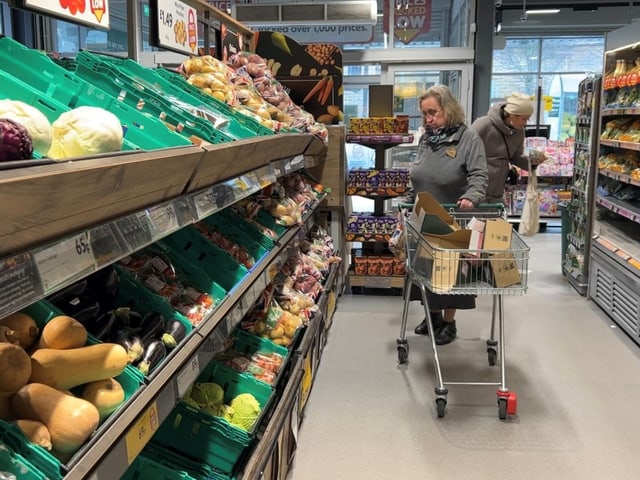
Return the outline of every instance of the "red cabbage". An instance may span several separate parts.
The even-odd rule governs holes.
[[[0,118],[0,161],[7,161],[31,159],[33,154],[33,145],[31,137],[25,127],[18,123],[12,120],[4,118]]]

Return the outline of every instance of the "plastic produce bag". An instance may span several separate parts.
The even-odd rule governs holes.
[[[527,185],[524,204],[518,231],[522,235],[529,236],[533,236],[538,232],[539,226],[539,201],[537,187],[537,177],[535,171],[531,166],[531,162],[529,159],[529,173],[530,173]]]

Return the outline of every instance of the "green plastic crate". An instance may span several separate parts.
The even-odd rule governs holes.
[[[153,442],[177,451],[195,461],[202,462],[226,474],[232,474],[238,464],[238,461],[255,436],[257,431],[274,395],[274,391],[270,386],[215,362],[210,362],[198,378],[196,382],[215,382],[225,390],[224,403],[229,404],[234,397],[243,393],[252,393],[261,407],[261,412],[250,432],[240,429],[221,418],[208,415],[185,403],[179,403],[163,423],[153,438]]]
[[[0,419],[0,444],[3,443],[14,453],[13,457],[17,461],[16,466],[22,464],[30,468],[25,468],[26,472],[24,476],[17,475],[17,479],[39,479],[60,480],[63,476],[61,463],[45,449],[29,442],[19,428]],[[39,476],[32,476],[31,470],[35,470]],[[2,460],[0,460],[0,471],[4,470]],[[5,454],[0,454],[1,458]],[[10,470],[15,474],[14,470]]]
[[[7,37],[1,37],[0,42],[0,68],[32,89],[32,93],[19,93],[23,88],[16,87],[14,81],[7,85],[3,77],[0,91],[7,91],[14,97],[24,95],[42,94],[53,107],[65,106],[64,112],[79,106],[90,106],[99,107],[111,112],[118,117],[125,130],[123,150],[136,150],[140,149],[151,150],[172,147],[191,145],[190,140],[166,127],[161,120],[146,115],[127,105],[121,103],[105,92],[57,64],[43,53],[29,48]],[[56,119],[47,108],[43,112],[52,123]],[[33,103],[37,108],[41,105]]]
[[[80,55],[81,60],[88,61],[85,57],[90,56],[117,69],[124,75],[153,90],[159,90],[168,98],[172,97],[196,107],[204,106],[215,114],[228,120],[228,125],[219,128],[235,139],[252,138],[256,136],[254,132],[237,121],[233,116],[233,111],[225,104],[208,95],[193,96],[185,90],[181,89],[157,73],[159,71],[144,67],[137,62],[129,59],[86,52]]]
[[[78,64],[76,74],[120,101],[138,110],[154,117],[162,119],[175,126],[177,131],[188,136],[196,136],[214,144],[230,142],[234,139],[221,130],[216,129],[211,122],[195,115],[180,107],[166,98],[166,93],[147,82],[141,82],[122,72],[96,55],[82,50],[76,57]]]
[[[47,477],[26,459],[21,455],[11,449],[3,439],[0,439],[0,471],[10,473],[20,480],[47,480]],[[62,477],[54,477],[58,479]]]
[[[198,480],[230,480],[230,477],[219,472],[204,464],[194,462],[179,454],[161,446],[150,443],[137,458],[122,478],[122,480],[187,480],[191,479]]]
[[[276,221],[274,217],[268,213],[262,210],[259,210],[256,216],[256,221],[257,221],[264,226],[274,231],[280,237],[287,231],[287,227],[276,223]]]
[[[204,101],[210,102],[213,99],[215,106],[229,116],[234,118],[239,123],[254,134],[254,136],[264,136],[273,135],[274,131],[261,124],[256,120],[246,115],[236,112],[233,108],[218,100],[202,92],[196,87],[187,82],[180,74],[163,68],[160,68],[155,71],[166,80],[189,94]]]
[[[270,354],[274,353],[280,355],[283,360],[279,370],[276,374],[271,386],[276,387],[279,383],[286,368],[288,361],[291,357],[289,348],[276,344],[269,339],[260,337],[242,329],[236,328],[233,333],[233,343],[230,348],[236,352],[244,354],[250,357],[251,355],[260,353],[265,354]]]
[[[235,225],[245,234],[251,238],[268,251],[272,250],[276,244],[275,240],[264,234],[262,232],[258,227],[250,223],[238,213],[234,212],[232,208],[228,208],[214,215],[218,216]]]
[[[230,293],[248,274],[248,270],[234,259],[227,253],[212,243],[193,226],[188,226],[161,240],[160,243],[167,246],[173,256],[182,257],[192,264],[196,265],[215,282],[219,284]]]
[[[241,224],[230,222],[228,218],[218,214],[216,214],[203,219],[202,223],[206,225],[217,229],[222,234],[239,245],[247,249],[257,264],[270,250],[254,239],[242,228]]]

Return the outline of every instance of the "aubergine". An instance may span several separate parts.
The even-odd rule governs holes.
[[[152,311],[144,315],[141,323],[143,327],[137,333],[145,344],[146,345],[152,340],[159,339],[164,331],[165,329],[165,317],[159,312]]]
[[[63,311],[65,315],[72,317],[82,324],[95,318],[100,315],[101,307],[99,303],[93,298],[89,296],[81,296],[79,297],[74,297],[70,299],[65,303],[55,305]]]
[[[113,265],[102,269],[88,277],[88,288],[103,306],[111,306],[115,300],[119,291],[120,281],[117,271]]]
[[[87,290],[88,285],[88,281],[86,278],[67,286],[55,293],[48,297],[49,301],[60,308],[65,304],[71,300],[77,297],[84,295]]]
[[[186,337],[187,331],[185,325],[177,319],[172,319],[174,320],[167,321],[163,332],[160,338],[167,348],[174,348],[179,343]]]
[[[140,313],[127,307],[120,307],[116,308],[114,312],[116,316],[121,322],[123,326],[136,333],[140,332],[143,328],[144,324],[143,323],[144,316]]]
[[[162,340],[154,339],[147,344],[144,351],[144,355],[136,367],[144,376],[148,375],[165,357],[167,353],[167,350]]]
[[[137,335],[126,329],[118,329],[111,337],[111,341],[122,346],[126,350],[129,363],[134,364],[143,358],[143,354],[145,353],[145,346],[142,341]]]
[[[89,333],[99,340],[103,341],[109,338],[112,331],[117,331],[121,326],[118,322],[115,312],[112,310],[92,318],[81,322]]]

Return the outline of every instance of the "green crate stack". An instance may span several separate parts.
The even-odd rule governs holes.
[[[237,121],[233,116],[233,111],[225,104],[208,95],[202,94],[198,96],[193,95],[175,85],[156,72],[160,71],[144,67],[134,60],[85,52],[81,52],[79,58],[83,65],[91,65],[90,60],[98,60],[115,68],[123,75],[152,90],[159,90],[168,98],[174,97],[178,100],[196,107],[204,107],[209,110],[215,115],[227,120],[227,125],[219,128],[235,139],[254,138],[257,134]]]
[[[121,480],[230,480],[230,477],[219,472],[204,464],[191,461],[185,457],[165,448],[150,443],[137,458],[131,466],[125,473]]]
[[[276,344],[269,339],[260,337],[242,329],[237,328],[232,332],[233,342],[230,348],[239,353],[245,354],[250,357],[255,354],[278,354],[284,359],[278,371],[272,384],[273,387],[277,386],[283,374],[286,369],[286,365],[291,356],[290,350],[283,346]]]
[[[266,127],[253,118],[238,112],[224,103],[204,93],[190,83],[179,74],[163,68],[159,68],[155,72],[169,82],[190,95],[206,102],[213,100],[213,104],[228,116],[234,118],[238,122],[257,136],[265,136],[274,134],[273,130]]]
[[[209,363],[195,382],[200,383],[217,383],[225,390],[224,403],[229,404],[238,394],[251,393],[260,405],[261,411],[251,431],[245,431],[221,418],[209,415],[188,404],[179,403],[163,423],[153,437],[152,442],[177,451],[195,461],[204,463],[225,474],[233,474],[238,465],[238,461],[254,438],[274,396],[274,392],[272,388],[248,375],[237,372],[214,361]]]
[[[259,227],[249,222],[242,216],[236,212],[232,208],[228,208],[220,212],[215,215],[219,216],[234,224],[248,236],[270,252],[276,245],[275,240],[264,234],[262,232]]]
[[[81,106],[90,106],[99,107],[111,112],[118,117],[125,131],[123,150],[152,150],[164,148],[191,145],[190,139],[172,131],[159,119],[150,117],[127,105],[123,104],[105,92],[57,64],[43,53],[29,48],[7,37],[1,37],[0,42],[0,69],[22,82],[16,86],[15,82],[5,83],[4,77],[0,86],[0,92],[7,92],[13,99],[21,100],[20,96],[33,96],[34,92],[46,99],[49,105],[59,109],[60,104],[66,107],[64,111]],[[53,122],[58,117],[52,118],[50,109],[46,109],[42,112]],[[30,92],[24,92],[23,85],[28,85]],[[39,103],[33,105],[39,108]]]
[[[214,214],[204,219],[202,223],[217,230],[222,234],[239,245],[247,249],[254,259],[256,264],[269,252],[269,249],[259,242],[248,235],[243,229],[240,224],[231,222],[228,218],[218,214]]]
[[[82,50],[76,57],[77,63],[76,75],[103,90],[113,97],[140,111],[161,119],[176,127],[176,131],[189,136],[195,136],[214,144],[230,142],[235,139],[223,131],[215,128],[211,122],[180,107],[166,98],[165,92],[147,82],[138,81],[96,55]]]
[[[230,292],[248,275],[248,270],[229,254],[204,237],[193,225],[182,229],[163,239],[159,243],[168,248],[172,255],[184,258],[189,262],[196,265],[214,281]]]

